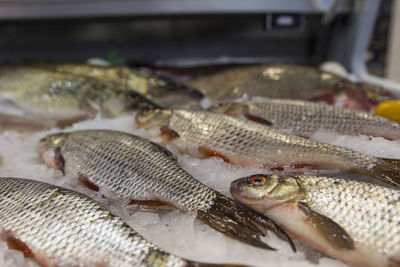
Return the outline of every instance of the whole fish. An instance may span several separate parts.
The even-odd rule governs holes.
[[[259,174],[237,180],[231,183],[231,194],[235,199],[272,218],[282,226],[291,236],[311,245],[325,254],[357,266],[400,266],[400,191],[367,183],[335,178],[302,175],[294,177],[288,176]]]
[[[24,61],[23,64],[30,66],[36,66],[60,72],[86,76],[111,82],[116,82],[121,84],[125,87],[142,95],[161,106],[170,108],[174,107],[199,108],[202,95],[200,92],[169,79],[165,77],[160,76],[148,71],[120,66],[99,66],[88,64],[82,62],[62,61]]]
[[[1,231],[0,238],[8,243],[10,248],[22,251],[25,256],[33,259],[44,266],[161,266],[223,266],[202,264],[186,260],[161,250],[140,235],[118,217],[111,213],[97,202],[82,194],[60,187],[32,180],[13,178],[0,178],[0,227]]]
[[[136,204],[153,205],[169,204],[183,211],[196,211],[199,219],[213,228],[235,239],[260,247],[272,249],[260,239],[264,230],[271,229],[284,239],[288,238],[273,222],[257,213],[248,210],[239,204],[201,183],[181,168],[172,154],[161,146],[140,137],[118,131],[98,130],[87,130],[49,135],[40,141],[39,149],[43,161],[50,167],[61,170],[65,174],[77,177],[79,181],[88,187],[96,190],[105,187],[122,199]]]
[[[4,65],[0,67],[0,100],[10,103],[24,111],[27,116],[59,121],[71,121],[85,119],[89,117],[93,117],[95,113],[100,112],[110,117],[115,116],[126,110],[141,108],[149,108],[160,107],[141,95],[131,90],[127,90],[120,84],[67,73],[56,72],[41,68],[18,65]]]
[[[390,140],[400,139],[400,124],[382,117],[360,111],[333,106],[321,103],[316,103],[307,101],[283,99],[255,98],[255,99],[239,102],[230,102],[218,104],[211,107],[210,110],[217,111],[237,117],[243,117],[284,131],[291,134],[306,137],[310,137],[317,129],[322,129],[346,135],[368,135],[378,137],[383,137]]]
[[[238,67],[186,81],[185,84],[199,90],[207,97],[214,101],[225,101],[245,97],[261,96],[275,98],[302,99],[302,100],[323,101],[329,104],[339,104],[345,107],[366,111],[370,111],[380,102],[395,99],[394,95],[380,88],[363,83],[356,84],[336,75],[312,67],[289,65],[259,65],[257,66],[246,66]]]
[[[371,176],[397,187],[400,187],[400,168],[396,159],[391,161],[380,159],[355,151],[341,147],[317,142],[297,136],[287,134],[279,130],[248,120],[233,117],[220,113],[205,111],[194,111],[175,109],[177,110],[152,110],[139,112],[136,116],[136,123],[139,127],[159,129],[164,143],[169,143],[182,152],[197,157],[207,157],[216,156],[234,164],[249,165],[281,170],[285,167],[300,168],[309,167],[315,169],[336,169]]]

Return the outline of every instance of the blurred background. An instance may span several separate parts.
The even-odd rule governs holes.
[[[359,78],[369,80],[370,74],[381,77],[400,82],[400,5],[398,1],[386,0],[295,0],[250,0],[246,1],[226,0],[20,0],[8,1],[0,0],[0,60],[4,62],[19,59],[42,59],[85,60],[95,57],[106,59],[115,64],[126,64],[134,66],[148,66],[159,68],[181,68],[227,64],[277,63],[317,66],[326,61],[338,62],[350,73]]]

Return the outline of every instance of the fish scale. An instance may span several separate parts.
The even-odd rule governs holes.
[[[176,256],[164,252],[142,237],[120,219],[113,215],[99,204],[83,194],[77,193],[67,189],[36,181],[16,178],[0,178],[0,225],[3,238],[12,237],[25,243],[33,253],[33,258],[45,266],[106,266],[186,266],[188,262]]]

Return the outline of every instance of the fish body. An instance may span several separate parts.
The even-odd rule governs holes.
[[[268,219],[255,213],[247,211],[244,207],[201,183],[185,171],[177,164],[176,159],[169,151],[158,145],[140,137],[116,131],[98,130],[90,130],[50,135],[41,140],[40,151],[43,161],[49,166],[60,170],[67,175],[78,178],[80,182],[96,190],[100,188],[106,188],[127,203],[131,201],[135,203],[165,203],[184,211],[195,211],[199,219],[215,229],[231,237],[256,246],[270,248],[258,238],[265,233],[254,225],[258,224],[265,229],[272,229],[284,238],[286,237],[275,224]]]
[[[200,107],[199,102],[202,97],[201,93],[185,86],[165,77],[159,76],[148,71],[120,66],[97,66],[81,62],[59,61],[25,61],[24,64],[30,66],[36,66],[63,73],[68,73],[76,75],[82,75],[100,80],[122,84],[126,88],[134,91],[142,95],[163,107]]]
[[[317,142],[296,136],[287,134],[279,130],[254,122],[214,112],[206,111],[174,110],[151,110],[141,112],[136,115],[136,122],[139,127],[159,129],[165,143],[169,143],[182,152],[198,157],[218,156],[231,163],[243,165],[249,165],[275,169],[281,169],[285,167],[292,167],[296,168],[307,167],[318,169],[339,169],[350,172],[354,172],[374,177],[399,187],[399,168],[395,165],[362,153],[341,147]]]
[[[231,183],[231,193],[233,197],[242,203],[276,220],[291,236],[308,244],[328,255],[356,266],[398,266],[400,262],[400,191],[398,190],[362,182],[333,178],[301,175],[296,177],[275,175],[255,175],[239,179]]]
[[[389,93],[373,86],[365,84],[356,84],[336,75],[312,67],[289,65],[260,65],[256,66],[245,66],[235,68],[193,79],[184,83],[199,90],[207,97],[214,101],[222,101],[259,96],[275,98],[300,99],[304,100],[321,101],[331,104],[335,104],[360,110],[369,111],[379,102],[395,99],[395,97]]]
[[[384,137],[391,140],[400,139],[400,124],[382,117],[360,111],[333,106],[321,103],[316,103],[308,101],[284,99],[256,98],[254,99],[241,102],[222,103],[211,107],[211,110],[220,111],[226,114],[241,117],[245,117],[251,120],[257,121],[257,120],[274,128],[280,129],[288,133],[304,137],[309,137],[315,132],[320,129],[346,135],[368,135],[378,137]]]
[[[37,67],[33,67],[20,65],[3,65],[0,69],[0,100],[10,103],[24,111],[27,116],[38,118],[60,120],[77,120],[92,117],[95,113],[100,112],[111,117],[119,114],[124,111],[139,108],[153,108],[157,106],[146,98],[132,91],[128,91],[120,84],[67,73],[61,73]]]
[[[163,251],[141,236],[119,218],[111,213],[97,202],[82,194],[56,186],[32,180],[13,178],[0,178],[0,225],[1,233],[0,238],[6,241],[12,248],[23,249],[25,256],[32,258],[44,266],[188,266],[190,262]]]

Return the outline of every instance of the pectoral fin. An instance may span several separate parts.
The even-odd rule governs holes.
[[[347,249],[351,250],[354,249],[354,244],[352,239],[343,228],[331,219],[310,209],[307,204],[299,201],[298,205],[300,210],[302,210],[307,218],[307,220],[313,227],[317,231],[331,244],[333,248],[338,249]]]

